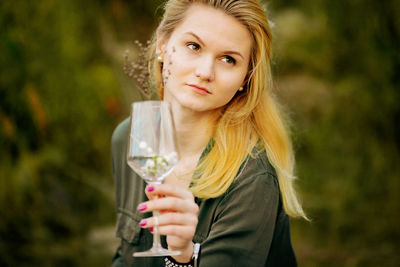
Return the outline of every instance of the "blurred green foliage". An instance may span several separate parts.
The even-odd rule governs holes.
[[[114,224],[113,184],[110,171],[109,144],[113,129],[128,113],[129,103],[140,97],[122,71],[124,50],[131,47],[132,40],[147,41],[158,19],[160,1],[100,0],[96,1],[58,0],[24,1],[0,1],[0,266],[109,266],[116,243],[107,227]],[[400,118],[400,51],[400,11],[396,1],[348,0],[325,1],[317,0],[267,1],[274,32],[274,70],[278,95],[291,111],[298,162],[298,187],[312,222],[292,220],[293,240],[301,266],[395,266],[400,260],[399,176]]]
[[[276,57],[275,76],[284,101],[289,104],[293,113],[298,164],[299,188],[303,195],[305,207],[312,219],[311,223],[293,221],[293,231],[296,248],[303,264],[313,266],[396,266],[400,261],[399,251],[400,247],[400,180],[399,152],[400,144],[400,53],[399,49],[400,35],[399,5],[394,1],[280,1],[275,7]]]
[[[0,266],[72,266],[89,264],[97,259],[89,255],[97,253],[89,246],[88,233],[94,227],[111,222],[114,218],[112,182],[110,176],[109,143],[112,130],[124,114],[120,103],[119,82],[115,72],[101,45],[101,36],[97,19],[108,3],[89,4],[84,1],[1,1],[0,6],[1,29],[0,44],[1,49],[0,70],[0,139],[1,143],[0,166]]]

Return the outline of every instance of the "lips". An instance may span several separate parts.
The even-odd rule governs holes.
[[[196,92],[202,95],[211,94],[212,94],[209,90],[203,87],[193,84],[186,84],[189,86]]]

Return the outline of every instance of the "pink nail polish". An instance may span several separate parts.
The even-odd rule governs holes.
[[[152,186],[151,186],[147,188],[147,191],[150,192],[154,191],[154,187]]]
[[[151,232],[153,232],[153,227],[150,227],[148,230]]]
[[[141,204],[138,206],[138,210],[141,211],[143,211],[147,209],[147,206],[145,204]]]
[[[144,226],[148,223],[144,220],[142,221],[141,221],[139,225],[142,226]]]

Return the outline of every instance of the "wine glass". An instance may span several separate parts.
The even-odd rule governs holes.
[[[170,174],[175,166],[178,162],[178,153],[175,138],[175,129],[169,103],[162,101],[144,101],[142,102],[136,102],[132,104],[130,124],[130,131],[127,154],[127,163],[136,173],[150,185],[161,184],[166,177]],[[153,229],[153,245],[150,250],[142,252],[136,252],[132,255],[136,257],[179,255],[181,251],[171,251],[162,247],[160,241],[160,236],[158,230],[158,211],[153,211],[153,215],[155,219],[156,223]]]

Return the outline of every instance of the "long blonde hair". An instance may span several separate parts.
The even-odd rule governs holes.
[[[289,216],[307,218],[297,198],[293,182],[295,178],[293,174],[294,168],[294,155],[287,128],[280,113],[277,103],[272,94],[272,80],[270,64],[271,54],[271,31],[264,11],[258,0],[170,0],[166,3],[164,16],[153,38],[153,42],[150,48],[150,71],[161,100],[163,95],[163,82],[161,77],[162,65],[155,59],[156,43],[157,37],[166,40],[170,37],[175,28],[183,21],[187,9],[194,3],[205,4],[223,11],[237,19],[247,27],[253,38],[253,46],[246,83],[245,90],[237,93],[234,97],[225,107],[221,113],[216,125],[215,132],[213,137],[214,143],[210,151],[202,160],[196,170],[198,177],[191,189],[194,195],[204,199],[217,197],[223,194],[232,183],[243,161],[250,155],[253,148],[258,145],[265,149],[267,155],[277,174],[279,186],[285,210]]]

